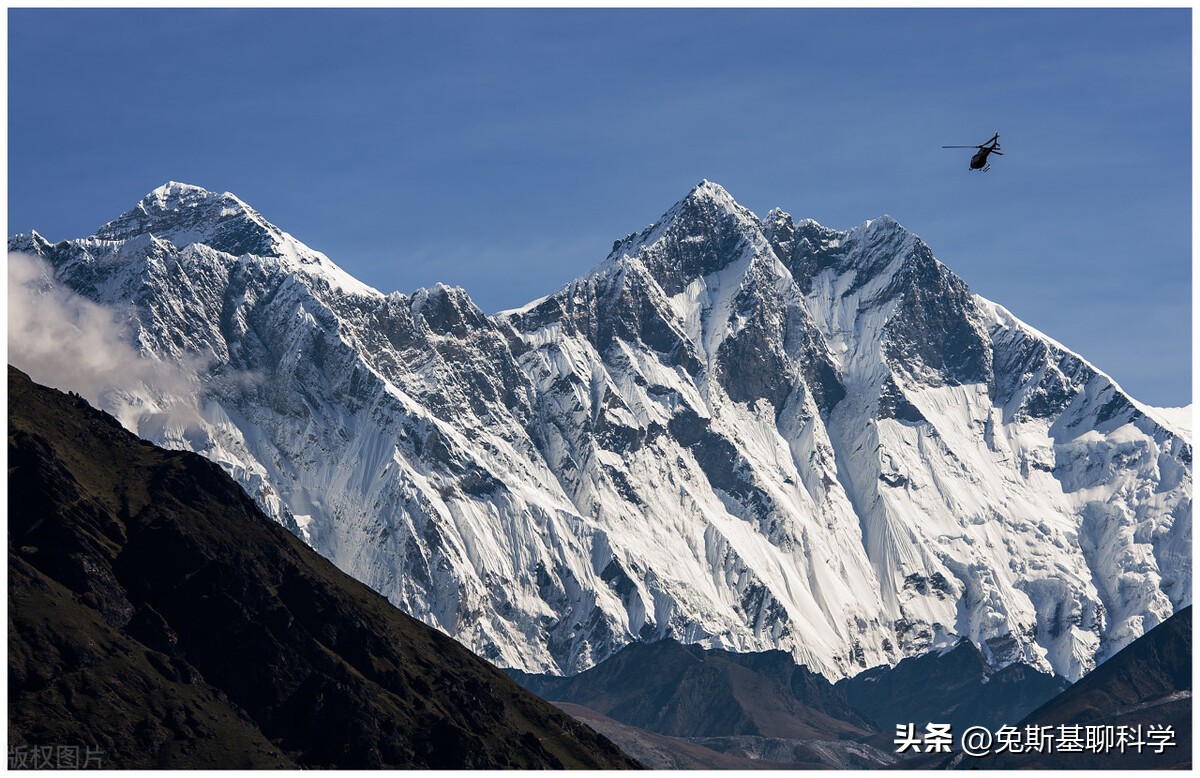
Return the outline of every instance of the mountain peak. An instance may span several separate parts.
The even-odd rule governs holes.
[[[178,215],[193,209],[220,208],[223,216],[244,215],[270,227],[257,212],[235,195],[229,192],[214,192],[195,185],[173,181],[169,181],[150,192],[139,201],[129,213],[142,213],[147,215],[164,214]]]
[[[615,243],[607,261],[591,274],[609,271],[635,256],[669,295],[677,294],[693,280],[723,268],[741,254],[739,246],[753,242],[763,226],[754,213],[740,204],[720,185],[703,179],[668,210],[652,225]]]
[[[740,221],[750,224],[758,224],[758,218],[753,212],[738,203],[728,191],[719,184],[705,179],[692,188],[688,194],[663,216],[663,223],[681,215],[701,211],[724,213],[735,217]]]
[[[736,203],[728,191],[718,183],[703,179],[690,191],[686,199],[701,199],[728,203],[736,205]]]
[[[846,231],[847,237],[854,236],[861,236],[870,239],[879,236],[894,234],[901,236],[916,237],[892,216],[885,214],[878,217],[864,221]]]
[[[279,260],[286,266],[312,277],[317,275],[334,287],[359,295],[378,296],[378,291],[352,277],[319,252],[312,249],[271,223],[241,199],[229,192],[216,193],[192,184],[169,181],[146,194],[133,208],[99,228],[95,237],[116,241],[127,241],[146,236],[168,241],[180,250],[192,244],[203,244],[218,251],[237,257],[251,255]]]
[[[202,187],[195,185],[171,180],[153,190],[144,199],[158,198],[163,199],[174,196],[197,196],[206,197],[216,195]],[[227,196],[232,196],[228,193],[223,194]]]
[[[282,231],[270,224],[257,212],[231,193],[215,193],[198,186],[170,181],[148,193],[131,209],[98,230],[96,236],[111,240],[125,240],[149,233],[168,240],[180,248],[193,243],[204,243],[216,249],[233,255],[254,254],[265,256],[279,256],[283,235]]]

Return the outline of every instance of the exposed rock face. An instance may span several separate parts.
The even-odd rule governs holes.
[[[196,422],[171,424],[152,392],[127,391],[111,408],[127,425],[162,445],[198,451],[224,467],[271,514],[345,571],[498,664],[565,674],[588,668],[630,642],[667,637],[740,651],[780,649],[833,680],[970,638],[992,668],[1018,661],[1074,679],[1191,601],[1191,450],[1188,433],[1134,400],[1087,362],[968,290],[919,239],[886,216],[842,233],[774,211],[761,220],[705,181],[649,228],[623,239],[593,272],[525,308],[487,317],[460,288],[385,295],[359,283],[234,198],[175,183],[161,188],[91,238],[51,245],[35,234],[10,239],[10,248],[44,257],[59,284],[122,312],[137,347],[151,359],[203,367]]]

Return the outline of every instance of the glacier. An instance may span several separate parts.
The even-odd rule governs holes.
[[[140,356],[195,373],[195,397],[164,397],[161,386],[137,386],[107,395],[105,409],[156,444],[196,451],[219,463],[274,517],[345,571],[496,664],[532,672],[576,673],[632,642],[666,638],[740,651],[782,650],[833,680],[970,638],[996,667],[1020,661],[1074,680],[1191,601],[1191,440],[1186,414],[1141,405],[1089,362],[970,290],[915,236],[887,215],[842,232],[774,209],[760,219],[718,185],[704,180],[649,227],[615,242],[611,254],[586,275],[519,309],[486,315],[462,288],[440,285],[408,295],[380,293],[269,222],[234,195],[169,182],[89,237],[51,243],[35,232],[10,237],[8,250],[41,257],[56,285],[116,312]],[[186,400],[193,414],[161,412]]]

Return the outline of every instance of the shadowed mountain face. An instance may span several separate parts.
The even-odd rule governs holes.
[[[663,734],[685,737],[748,735],[801,739],[839,739],[867,735],[870,727],[839,698],[827,681],[815,675],[823,691],[804,696],[812,674],[797,665],[783,652],[736,654],[681,644],[672,640],[630,646],[599,666],[572,677],[538,676],[509,671],[522,685],[547,699],[583,704],[616,720]]]
[[[583,722],[594,724],[630,753],[639,754],[646,764],[664,768],[877,768],[896,760],[885,752],[861,743],[873,734],[868,724],[823,677],[796,665],[787,653],[776,651],[742,655],[663,640],[652,643],[631,645],[597,666],[575,676],[565,677],[526,674],[518,670],[507,671],[524,686],[557,704]]]
[[[891,740],[898,724],[914,724],[920,732],[928,722],[951,724],[955,733],[974,725],[996,727],[1018,721],[1030,711],[1071,687],[1067,679],[1038,672],[1027,665],[1016,663],[997,671],[989,667],[979,649],[967,640],[950,650],[907,659],[892,668],[878,667],[836,684],[850,705],[869,719]]]
[[[665,742],[651,738],[645,732],[685,739],[728,756],[772,761],[776,767],[804,765],[843,768],[877,767],[894,762],[893,739],[896,722],[913,723],[922,731],[926,722],[951,723],[957,732],[969,725],[1009,725],[1069,686],[1069,682],[1018,663],[997,672],[988,667],[979,649],[966,641],[952,650],[906,660],[894,668],[877,668],[836,684],[794,663],[789,655],[780,651],[746,654],[704,649],[668,640],[630,646],[592,669],[571,677],[532,675],[509,669],[509,674],[532,691],[559,704],[582,721],[599,721],[627,749],[646,749],[647,757],[668,766],[661,756]],[[681,748],[670,753],[683,765],[700,756]],[[706,766],[719,768],[724,763],[715,759]],[[629,728],[644,730],[639,736]]]
[[[608,741],[527,692],[451,639],[399,612],[367,587],[355,582],[266,516],[220,468],[192,452],[165,451],[140,440],[79,398],[41,387],[9,368],[9,739],[12,746],[72,745],[98,750],[103,768],[206,767],[620,768],[637,766]]]

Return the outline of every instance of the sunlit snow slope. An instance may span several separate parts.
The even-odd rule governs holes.
[[[626,238],[588,275],[520,310],[486,317],[463,290],[445,287],[383,296],[269,223],[235,197],[172,182],[89,238],[51,244],[35,234],[12,237],[8,248],[44,257],[58,283],[129,318],[131,340],[144,356],[199,372],[202,388],[189,419],[157,411],[170,399],[135,391],[109,401],[137,432],[159,444],[196,450],[222,464],[271,513],[348,572],[496,663],[536,672],[577,672],[630,642],[665,637],[740,650],[783,649],[833,679],[970,637],[997,666],[1020,660],[1074,679],[1191,601],[1191,443],[1169,415],[1139,405],[1086,361],[969,290],[919,239],[886,216],[841,233],[775,210],[760,220],[713,183],[703,182],[652,226]]]

